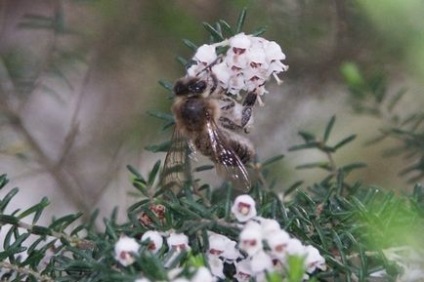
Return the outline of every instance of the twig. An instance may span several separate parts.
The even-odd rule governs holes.
[[[28,268],[20,267],[16,265],[11,264],[10,262],[2,261],[0,263],[0,269],[9,269],[25,275],[32,276],[38,281],[52,282],[56,281],[54,279],[48,276],[39,274],[39,273],[35,271]]]

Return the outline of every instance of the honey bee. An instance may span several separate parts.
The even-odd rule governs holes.
[[[234,111],[236,102],[220,92],[215,78],[210,73],[209,78],[187,76],[177,80],[173,89],[175,96],[174,102],[171,109],[175,119],[175,127],[170,148],[166,157],[162,177],[162,185],[163,189],[170,188],[178,192],[184,185],[187,158],[187,147],[199,152],[210,159],[215,165],[217,172],[230,180],[236,187],[247,191],[250,187],[250,181],[245,165],[252,160],[255,154],[255,150],[250,140],[237,132],[245,128],[251,118],[252,108],[257,99],[255,94],[248,94],[241,110]]]

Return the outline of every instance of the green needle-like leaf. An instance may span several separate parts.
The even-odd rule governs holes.
[[[333,127],[335,122],[336,118],[335,116],[332,116],[325,129],[324,135],[323,138],[323,142],[325,143],[327,142]]]

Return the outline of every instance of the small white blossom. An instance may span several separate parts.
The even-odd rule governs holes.
[[[263,251],[259,251],[252,256],[250,261],[251,267],[252,272],[256,274],[266,271],[271,271],[273,267],[273,263],[271,258],[268,254]]]
[[[268,41],[266,44],[266,46],[264,48],[265,55],[268,62],[278,61],[285,60],[286,58],[285,54],[283,53],[281,48],[276,42],[272,41]]]
[[[167,243],[170,248],[178,252],[178,251],[182,251],[189,250],[190,248],[188,244],[188,238],[185,234],[172,232],[167,239]]]
[[[272,234],[273,232],[280,231],[281,229],[279,224],[276,220],[272,219],[265,218],[259,217],[258,219],[260,223],[262,230],[262,234],[263,232],[264,236],[268,236]]]
[[[187,75],[193,77],[197,76],[197,74],[201,72],[204,68],[203,66],[197,63],[196,63],[192,65],[186,70]]]
[[[217,57],[215,46],[211,45],[204,44],[198,48],[195,55],[194,54],[194,59],[195,61],[200,63],[204,65],[202,66],[205,67],[208,65],[209,65],[215,61]]]
[[[234,203],[231,209],[231,211],[239,222],[245,222],[252,218],[256,216],[257,213],[255,205],[255,202],[251,196],[247,195],[241,195],[236,198]]]
[[[235,95],[236,95],[246,86],[243,75],[241,74],[236,74],[238,75],[233,75],[228,82],[228,93]]]
[[[240,251],[237,248],[237,242],[236,242],[232,240],[228,240],[226,243],[224,251],[221,256],[222,256],[225,261],[230,262],[235,261],[236,259],[241,257]]]
[[[209,254],[218,256],[222,257],[227,260],[233,260],[239,257],[240,254],[236,248],[236,242],[223,235],[211,232],[211,233],[208,238],[209,240],[209,251],[208,249]]]
[[[218,277],[222,279],[226,277],[225,276],[223,272],[224,267],[224,263],[218,256],[210,254],[207,254],[207,258],[211,272],[213,276]]]
[[[254,254],[263,249],[262,237],[262,233],[259,224],[251,221],[247,224],[240,234],[239,248],[244,251],[250,256],[254,255]]]
[[[149,241],[148,246],[148,250],[149,250],[153,253],[157,253],[161,248],[163,244],[163,239],[159,232],[155,231],[148,231],[144,233],[141,239],[142,243],[144,241]]]
[[[283,230],[279,230],[268,234],[266,238],[267,243],[271,250],[271,254],[275,257],[279,259],[284,259],[287,252],[287,248],[290,240],[290,236],[287,232]]]
[[[138,253],[140,246],[134,238],[130,238],[126,236],[121,236],[117,242],[115,244],[115,249],[114,247],[115,254],[115,258],[121,265],[126,266],[130,265],[135,262],[135,258],[134,256]]]
[[[168,272],[168,280],[173,281],[182,273],[184,269],[180,267],[175,267],[177,268],[170,269]]]
[[[235,263],[236,271],[235,278],[239,281],[250,281],[252,274],[250,261],[248,259],[244,259]]]
[[[316,269],[325,270],[326,268],[325,261],[324,257],[320,255],[319,250],[314,247],[309,245],[307,246],[306,247],[306,252],[307,254],[305,262],[307,268],[307,272],[310,273],[314,272]]]
[[[292,255],[300,256],[304,256],[306,253],[306,248],[299,240],[295,238],[290,238],[287,244],[286,250],[287,254]]]
[[[212,71],[215,75],[219,83],[219,86],[222,88],[227,89],[228,87],[231,76],[230,70],[229,69],[225,62],[221,62],[223,63],[216,64],[213,66],[212,67]]]
[[[244,33],[240,33],[236,35],[229,39],[229,44],[231,48],[234,53],[239,54],[242,52],[243,52],[249,48],[251,44],[251,37],[244,34]]]
[[[205,267],[199,267],[195,275],[191,278],[191,282],[213,282],[214,280],[214,279],[210,271]]]

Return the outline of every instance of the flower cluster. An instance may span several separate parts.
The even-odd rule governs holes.
[[[283,274],[287,269],[289,256],[297,256],[303,258],[305,273],[312,273],[318,269],[325,270],[325,260],[316,248],[309,245],[305,246],[297,239],[292,237],[284,230],[280,226],[278,222],[274,220],[256,216],[255,201],[248,195],[242,195],[236,198],[231,210],[235,218],[243,224],[239,237],[239,244],[221,235],[213,234],[209,236],[209,252],[208,256],[210,263],[212,273],[216,276],[222,278],[222,266],[225,261],[227,263],[234,262],[236,270],[235,278],[239,281],[249,281],[249,279],[254,278],[258,281],[265,281],[265,274],[268,272],[278,272]],[[222,261],[221,265],[218,260]]]
[[[240,195],[235,200],[231,208],[231,212],[237,221],[237,225],[240,229],[239,240],[235,241],[223,235],[208,231],[208,247],[206,255],[208,267],[195,270],[192,280],[180,280],[183,278],[177,278],[182,271],[180,267],[170,269],[168,276],[170,281],[198,281],[205,282],[228,278],[224,273],[225,267],[232,266],[235,270],[234,281],[249,281],[253,278],[257,281],[266,281],[266,273],[279,273],[284,276],[288,270],[288,261],[290,257],[295,256],[301,258],[304,264],[305,276],[318,270],[326,270],[325,260],[314,246],[304,245],[297,239],[290,236],[286,231],[282,229],[277,221],[257,216],[256,203],[250,195]],[[181,252],[190,251],[189,240],[186,235],[172,231],[165,233],[160,233],[156,231],[146,231],[140,239],[146,250],[157,254],[164,244],[164,237],[166,237],[166,243],[169,255],[165,254],[166,260],[164,264],[168,269],[173,265],[178,265],[175,261]],[[142,246],[134,239],[122,236],[115,245],[115,258],[124,267],[134,264]]]
[[[289,67],[281,62],[286,58],[281,48],[276,42],[267,40],[263,38],[240,33],[222,42],[209,45],[205,44],[200,46],[192,59],[194,63],[187,71],[187,75],[192,76],[207,76],[211,74],[215,76],[218,82],[218,86],[228,94],[239,95],[243,92],[253,92],[258,94],[258,101],[263,104],[259,96],[267,92],[265,88],[265,83],[272,75],[279,84],[281,81],[277,75],[287,70]],[[227,51],[222,55],[218,55],[217,51],[218,47],[228,47]]]

